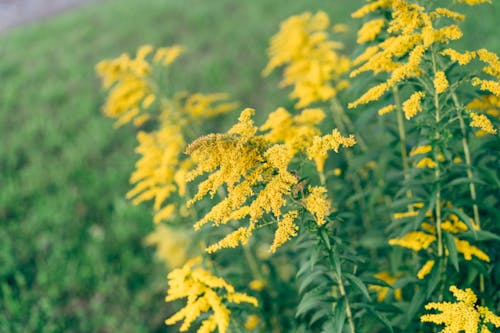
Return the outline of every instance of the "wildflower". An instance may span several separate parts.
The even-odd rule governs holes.
[[[320,173],[324,171],[324,164],[328,154],[327,155],[328,150],[333,150],[338,153],[340,146],[349,147],[353,146],[357,142],[352,134],[348,137],[343,137],[338,130],[339,129],[334,129],[331,134],[326,135],[322,136],[314,136],[312,144],[306,151],[307,155],[310,160],[314,160],[317,168]]]
[[[247,331],[250,331],[256,328],[258,325],[260,321],[259,317],[256,315],[250,315],[245,322],[244,326]]]
[[[484,3],[491,3],[491,0],[458,0],[458,2],[465,3],[472,6],[473,5]]]
[[[278,221],[278,227],[275,233],[274,240],[270,248],[270,252],[273,253],[275,252],[277,248],[281,246],[293,237],[297,236],[298,226],[293,222],[298,216],[298,211],[294,210],[287,213]]]
[[[472,79],[472,85],[475,86],[480,86],[481,91],[482,90],[487,90],[497,96],[500,96],[500,83],[492,80],[483,80],[476,77]]]
[[[314,217],[318,226],[322,225],[326,222],[325,218],[330,211],[330,203],[327,199],[325,195],[328,191],[322,186],[316,186],[314,187],[308,187],[309,195],[307,195],[303,201],[304,206]]]
[[[383,301],[387,296],[388,293],[391,288],[390,287],[375,285],[371,285],[370,284],[369,289],[375,291],[377,294],[377,300],[379,303]],[[387,272],[383,271],[385,272],[380,272],[374,275],[374,277],[385,282],[390,285],[392,285],[397,279]],[[402,300],[402,291],[399,287],[398,289],[394,290],[394,297],[397,301]]]
[[[463,254],[464,258],[467,260],[471,260],[473,255],[477,257],[477,258],[486,262],[490,262],[490,259],[488,255],[484,252],[475,246],[471,245],[468,241],[464,240],[460,240],[454,237],[454,241],[458,252]]]
[[[409,99],[404,102],[402,106],[405,114],[406,119],[410,119],[414,117],[417,113],[422,111],[421,100],[424,96],[424,92],[416,92],[411,95]]]
[[[261,279],[256,279],[258,280],[252,280],[249,285],[250,290],[259,291],[263,290],[266,284],[266,282],[265,281]]]
[[[127,193],[126,197],[133,200],[133,204],[138,204],[144,201],[154,200],[154,205],[155,215],[154,219],[155,223],[168,219],[173,213],[174,209],[172,205],[163,206],[164,202],[178,189],[175,182],[176,170],[187,166],[186,164],[180,165],[179,156],[184,149],[185,145],[184,139],[178,126],[165,124],[156,132],[147,133],[145,132],[139,132],[137,136],[139,144],[135,151],[143,155],[136,164],[136,169],[132,174],[130,178],[130,182],[136,185]]]
[[[223,93],[205,94],[197,93],[191,95],[187,98],[184,106],[184,110],[193,117],[204,118],[212,117],[224,113],[226,113],[233,110],[237,107],[237,103],[231,102],[226,102],[230,95]]]
[[[358,36],[357,41],[360,44],[365,43],[371,41],[373,41],[381,31],[383,27],[385,24],[385,20],[383,19],[375,19],[365,23],[360,29],[358,32]]]
[[[463,290],[459,289],[454,285],[449,288],[458,302],[431,302],[425,305],[425,310],[437,310],[441,313],[425,314],[420,317],[421,322],[431,322],[436,324],[445,326],[441,332],[454,332],[477,333],[480,329],[480,332],[489,332],[488,328],[488,324],[492,324],[496,327],[500,327],[500,317],[494,314],[485,307],[476,305],[477,297],[470,288]]]
[[[387,83],[383,83],[373,87],[355,101],[351,103],[348,104],[348,108],[354,108],[361,104],[366,104],[372,101],[378,100],[388,89],[389,87]]]
[[[465,65],[469,63],[470,61],[476,57],[476,53],[475,52],[467,51],[463,54],[458,52],[455,50],[449,48],[442,51],[441,54],[450,57],[451,60],[457,62],[461,65]]]
[[[472,112],[470,113],[472,120],[469,126],[475,127],[479,127],[483,131],[486,133],[491,134],[496,134],[497,132],[490,120],[484,115],[480,115],[476,113]]]
[[[435,263],[435,261],[433,260],[428,260],[417,273],[417,277],[418,279],[422,279],[430,273]]]
[[[431,145],[421,145],[423,146],[419,146],[415,147],[410,151],[409,156],[413,156],[423,154],[425,154],[433,150]]]
[[[219,332],[226,333],[229,326],[231,312],[227,307],[225,303],[236,303],[234,304],[247,303],[257,307],[257,299],[246,294],[235,292],[234,287],[221,278],[215,276],[201,266],[201,256],[190,260],[181,268],[177,268],[168,274],[168,291],[165,301],[170,302],[179,299],[187,298],[186,306],[173,315],[164,322],[168,325],[175,325],[177,322],[184,321],[180,327],[181,332],[187,331],[196,319],[206,313],[208,318],[203,320],[198,332],[213,332],[217,328]]]
[[[401,219],[405,218],[418,216],[419,212],[417,211],[407,211],[409,212],[395,213],[393,214],[393,218],[396,219]]]
[[[403,247],[408,248],[415,251],[419,251],[423,249],[427,249],[436,239],[436,237],[420,231],[412,231],[400,238],[394,238],[389,240],[389,245],[397,245]]]
[[[145,243],[148,245],[152,245],[156,247],[156,255],[159,259],[164,261],[168,267],[173,268],[179,267],[186,262],[187,247],[190,242],[190,238],[189,233],[184,230],[167,226],[163,224],[155,226],[154,231],[149,234],[145,239]]]
[[[395,106],[393,105],[390,105],[386,106],[382,108],[378,111],[378,115],[382,115],[392,112],[395,108]]]
[[[422,159],[416,164],[416,168],[436,168],[437,166],[436,162],[430,158],[426,157]]]
[[[449,86],[448,80],[447,80],[444,72],[443,71],[440,71],[436,72],[434,81],[433,81],[435,89],[436,89],[436,93],[439,94],[443,93]]]
[[[285,66],[283,79],[280,84],[282,87],[293,86],[291,97],[298,100],[296,107],[300,108],[305,107],[317,101],[324,101],[331,98],[345,86],[340,78],[350,68],[350,62],[348,58],[339,54],[336,50],[342,48],[342,44],[329,39],[327,29],[330,24],[327,14],[321,11],[313,15],[307,12],[301,15],[292,16],[281,24],[280,30],[272,39],[268,52],[270,60],[262,74],[267,75],[274,69],[281,66]]]

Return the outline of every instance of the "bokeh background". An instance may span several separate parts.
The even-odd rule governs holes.
[[[244,106],[255,107],[262,115],[287,102],[286,92],[277,89],[278,75],[263,80],[260,74],[266,63],[265,51],[270,36],[278,30],[280,20],[306,10],[324,9],[335,23],[348,23],[352,28],[345,39],[353,41],[358,22],[353,22],[349,15],[364,0],[247,0],[127,0],[87,1],[82,5],[71,4],[63,11],[48,16],[50,1],[26,1],[35,14],[16,21],[18,25],[7,28],[7,19],[16,13],[7,11],[17,0],[2,0],[0,6],[0,99],[0,332],[168,332],[163,322],[170,310],[163,300],[166,286],[165,268],[154,260],[153,250],[144,246],[143,239],[153,227],[147,206],[133,207],[123,198],[136,157],[134,153],[135,139],[133,128],[124,127],[114,131],[111,119],[106,119],[100,112],[104,97],[94,71],[95,64],[105,58],[115,57],[124,52],[132,53],[141,45],[167,46],[173,44],[184,44],[189,51],[176,65],[174,84],[194,91],[211,92],[223,91],[229,93]],[[467,9],[468,19],[464,25],[465,37],[461,43],[466,48],[486,47],[498,53],[500,49],[497,21],[500,16],[500,0],[490,6],[479,6]],[[347,41],[346,52],[354,52],[355,44]]]

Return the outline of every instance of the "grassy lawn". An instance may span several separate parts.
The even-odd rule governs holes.
[[[163,322],[168,311],[163,300],[165,285],[164,268],[154,262],[152,250],[142,246],[142,239],[151,229],[151,218],[147,207],[131,207],[124,197],[135,158],[133,150],[135,144],[134,131],[129,128],[113,130],[111,121],[99,113],[103,98],[93,67],[101,59],[129,52],[146,43],[160,46],[178,43],[187,46],[189,53],[177,64],[176,85],[194,91],[210,92],[221,91],[229,92],[244,106],[251,106],[265,114],[280,104],[290,105],[284,92],[277,89],[277,75],[263,81],[260,74],[266,62],[265,50],[270,36],[276,31],[281,20],[294,13],[322,8],[341,24],[349,22],[348,14],[363,1],[322,1],[253,0],[249,1],[155,0],[151,1],[123,0],[88,6],[45,21],[9,31],[0,37],[0,267],[0,332],[143,332],[168,331]],[[464,43],[474,48],[483,47],[499,52],[500,48],[495,17],[500,13],[500,2],[492,6],[476,7],[465,27],[471,31]]]

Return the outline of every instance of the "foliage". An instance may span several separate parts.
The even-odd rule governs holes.
[[[231,110],[233,102],[211,107],[209,98],[195,114],[175,97],[174,86],[162,86],[152,70],[154,64],[170,67],[182,48],[141,47],[133,60],[128,55],[96,65],[105,87],[111,89],[104,110],[121,123],[131,121],[140,129],[138,134],[140,159],[131,178],[135,203],[154,200],[155,221],[186,232],[191,225],[196,231],[183,252],[203,255],[211,272],[193,268],[193,260],[176,269],[166,255],[161,255],[172,269],[166,301],[187,297],[187,305],[165,323],[169,325],[186,318],[179,330],[184,331],[200,316],[198,332],[239,331],[251,317],[253,331],[339,332],[424,331],[423,321],[445,326],[442,332],[488,332],[491,327],[500,327],[500,318],[490,310],[499,304],[498,282],[491,272],[497,269],[499,198],[500,182],[495,172],[500,162],[497,127],[500,119],[500,60],[496,54],[483,48],[476,50],[457,50],[454,42],[461,39],[464,15],[448,8],[450,1],[371,0],[351,15],[364,21],[357,34],[358,47],[352,57],[342,53],[343,43],[338,41],[346,27],[332,24],[326,12],[296,14],[282,23],[279,31],[271,40],[265,76],[283,66],[282,88],[293,87],[289,96],[295,103],[293,112],[281,107],[269,113],[261,126],[254,124],[254,109],[244,109],[235,125],[225,133],[209,134],[191,127],[203,118]],[[224,280],[229,279],[254,296],[241,293],[259,308],[239,307],[228,310],[234,288]],[[460,302],[443,302],[448,288]],[[172,241],[171,237],[155,238],[159,248]],[[430,309],[441,310],[442,314],[423,314]],[[461,1],[473,6],[488,1]],[[255,280],[263,283],[262,288],[251,288]],[[186,100],[201,94],[182,93]],[[155,100],[160,100],[158,107],[149,110]],[[216,295],[226,289],[226,298]],[[202,313],[211,310],[208,320]]]

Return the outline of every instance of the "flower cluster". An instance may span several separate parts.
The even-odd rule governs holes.
[[[187,331],[193,322],[205,313],[209,317],[202,321],[201,325],[197,331],[199,333],[206,333],[213,332],[217,329],[219,333],[224,333],[228,331],[231,311],[227,307],[228,303],[238,304],[245,303],[258,307],[258,302],[256,298],[243,293],[236,292],[233,286],[223,279],[213,275],[201,265],[202,261],[201,257],[197,257],[186,262],[183,267],[175,269],[168,274],[168,292],[166,298],[166,302],[187,298],[187,305],[165,321],[166,325],[172,325],[183,320],[180,330],[182,332]]]
[[[300,15],[292,16],[281,24],[280,31],[272,38],[270,47],[268,51],[270,59],[268,64],[264,71],[266,76],[274,69],[281,66],[285,66],[284,75],[280,85],[284,87],[291,86],[295,87],[289,97],[298,100],[296,107],[303,108],[317,101],[325,101],[336,95],[338,91],[344,89],[347,85],[347,81],[341,79],[342,75],[348,71],[350,67],[349,58],[337,52],[342,48],[342,44],[329,39],[328,30],[330,26],[328,15],[321,11],[315,14],[305,13]]]
[[[271,252],[291,238],[297,235],[298,226],[293,223],[298,216],[298,211],[290,208],[287,199],[291,198],[299,179],[289,170],[289,166],[295,156],[305,150],[309,156],[321,156],[323,162],[326,158],[328,149],[338,150],[341,145],[347,147],[355,144],[354,137],[344,138],[336,129],[333,135],[322,137],[315,134],[321,133],[315,126],[323,117],[322,111],[306,109],[300,115],[293,117],[281,108],[271,114],[260,130],[267,131],[259,134],[259,129],[253,122],[254,109],[246,109],[240,114],[239,122],[224,134],[212,134],[201,137],[189,145],[186,151],[191,157],[195,167],[187,176],[190,181],[208,172],[208,177],[198,185],[198,192],[189,203],[190,205],[208,195],[215,196],[224,187],[227,193],[211,210],[194,225],[197,230],[211,221],[215,227],[227,224],[231,221],[242,220],[248,218],[248,224],[235,230],[218,242],[208,247],[207,251],[212,252],[225,248],[234,248],[240,244],[246,244],[261,220],[266,216],[275,220],[277,226]],[[328,201],[323,197],[324,189],[313,188],[310,195],[304,201],[305,208],[313,214],[318,224],[323,224],[329,211]],[[320,148],[315,142],[319,140],[323,143]],[[307,145],[312,142],[312,153]]]
[[[425,310],[437,310],[441,313],[429,314],[425,314],[420,317],[422,322],[429,322],[446,326],[439,332],[446,333],[458,332],[473,333],[481,332],[484,333],[492,332],[488,329],[489,323],[498,329],[500,326],[500,317],[491,312],[487,307],[476,305],[477,297],[472,290],[468,288],[464,290],[459,289],[455,286],[451,286],[449,289],[457,300],[457,302],[431,302],[425,305]]]

